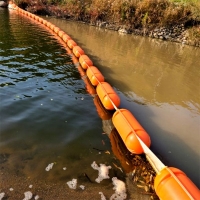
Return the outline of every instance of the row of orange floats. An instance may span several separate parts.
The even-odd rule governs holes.
[[[13,9],[26,16],[44,25],[54,32],[53,33],[60,37],[65,44],[69,47],[75,56],[74,60],[73,60],[85,83],[88,85],[92,84],[92,86],[96,87],[96,91],[93,90],[91,86],[89,89],[91,94],[97,94],[101,102],[105,109],[110,110],[116,110],[112,116],[112,120],[115,127],[119,133],[128,150],[135,154],[139,154],[146,153],[144,149],[147,148],[149,152],[151,150],[149,148],[151,143],[150,138],[148,134],[133,115],[131,112],[125,109],[118,109],[120,102],[120,98],[110,84],[105,81],[104,77],[97,67],[95,67],[91,59],[87,56],[82,48],[78,46],[76,42],[72,38],[59,28],[52,24],[52,23],[45,20],[20,8],[13,3],[9,1],[9,8]],[[192,199],[196,200],[200,200],[200,191],[192,181],[187,177],[185,173],[178,169],[174,168],[170,168],[165,166],[161,164],[162,168],[157,171],[157,175],[155,179],[154,184],[156,192],[160,199],[165,200],[188,200]],[[89,78],[90,84],[88,81]]]

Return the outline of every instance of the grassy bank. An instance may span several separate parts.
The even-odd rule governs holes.
[[[187,33],[191,35],[192,40],[200,41],[200,32],[199,28],[200,22],[200,0],[37,0],[33,1],[29,0],[14,0],[20,6],[31,12],[38,14],[46,14],[64,18],[68,18],[94,24],[98,21],[103,22],[124,26],[129,30],[140,29],[146,29],[151,30],[155,28],[162,27],[168,27],[176,25],[183,24],[185,28],[193,28]]]

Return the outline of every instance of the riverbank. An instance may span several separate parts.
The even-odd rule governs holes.
[[[181,43],[194,46],[200,47],[200,2],[196,0],[188,1],[186,0],[182,1],[156,0],[152,1],[146,0],[140,1],[110,0],[112,1],[98,0],[93,1],[87,0],[73,1],[67,1],[45,0],[41,1],[19,0],[15,0],[14,2],[24,9],[35,14],[53,16],[70,20],[74,20],[78,21],[102,28],[118,31],[121,34],[131,34],[138,35]]]

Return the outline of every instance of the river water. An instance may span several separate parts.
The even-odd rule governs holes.
[[[53,182],[65,183],[73,178],[79,178],[79,184],[87,185],[85,173],[94,181],[98,174],[90,166],[93,161],[110,165],[114,162],[119,165],[118,161],[113,157],[109,139],[102,131],[102,122],[97,113],[91,96],[87,92],[84,84],[65,49],[51,33],[38,24],[18,15],[14,12],[1,9],[0,14],[0,118],[0,158],[1,170],[6,169],[9,173],[28,178],[32,181],[38,179],[48,182]],[[199,188],[200,186],[200,164],[199,160],[200,152],[200,67],[200,49],[179,44],[161,41],[130,35],[120,35],[116,32],[100,29],[87,25],[54,18],[46,18],[65,31],[80,45],[91,58],[110,84],[114,87],[121,99],[121,107],[130,110],[150,135],[152,142],[151,148],[166,165],[176,167],[184,171]],[[102,190],[108,197],[113,193],[112,183],[107,181],[100,185],[92,186],[98,191]],[[53,169],[48,172],[44,170],[50,163],[54,163]],[[112,175],[117,173],[118,177],[124,177],[122,173],[113,170]],[[8,182],[10,187],[15,187],[15,179],[12,184]],[[45,192],[52,192],[45,188]],[[97,193],[98,199],[101,196]]]
[[[52,18],[47,19],[61,28],[71,36],[83,48],[103,74],[108,82],[114,87],[120,96],[121,100],[120,108],[126,108],[132,112],[151,137],[152,143],[151,148],[166,165],[176,167],[184,171],[199,188],[200,186],[200,90],[200,49],[190,46],[137,36],[129,35],[120,35],[116,32],[106,30],[80,23],[76,23],[64,20]]]

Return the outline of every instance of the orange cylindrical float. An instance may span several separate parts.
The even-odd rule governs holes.
[[[43,22],[41,22],[45,25],[47,25],[47,21],[43,19]]]
[[[28,12],[27,15],[29,17],[31,17],[31,13]]]
[[[55,26],[56,25],[51,24],[49,28],[52,30],[54,30]]]
[[[114,108],[114,104],[117,108],[120,104],[120,99],[119,97],[112,87],[106,82],[102,82],[98,84],[96,90],[99,97],[102,103],[107,110],[113,110]]]
[[[54,32],[57,34],[60,30],[60,28],[56,27],[54,28]]]
[[[176,168],[170,167],[166,167],[158,173],[154,181],[154,187],[156,192],[160,199],[165,200],[171,200],[169,199],[176,200],[192,200],[190,199],[199,200],[200,198],[200,191],[196,186],[187,176],[184,172]]]
[[[73,49],[73,47],[77,46],[76,42],[73,40],[71,39],[67,41],[67,44],[70,49]]]
[[[12,8],[15,10],[17,7],[17,5],[13,4],[12,3]]]
[[[31,12],[29,15],[30,18],[34,18],[34,16]]]
[[[100,83],[98,82],[104,82],[104,77],[98,69],[98,68],[94,66],[90,66],[87,70],[86,73],[92,84],[92,85],[96,86]]]
[[[22,9],[18,7],[16,9],[18,12],[22,13]]]
[[[52,26],[51,22],[47,22],[46,26],[50,28],[51,24]]]
[[[63,41],[67,43],[68,41],[69,39],[70,41],[71,37],[65,33],[62,35],[62,37]]]
[[[29,16],[30,18],[34,18],[34,14],[31,13]]]
[[[136,119],[132,114],[131,112],[125,109],[118,109],[114,114],[112,118],[113,123],[115,127],[119,133],[127,148],[130,152],[136,154],[140,154],[144,153],[143,149],[140,143],[140,142],[136,136],[137,133],[137,135],[146,145],[146,146],[150,147],[150,145],[151,141],[149,136],[147,133]]]
[[[43,20],[40,16],[38,20],[40,23],[43,23]]]
[[[39,17],[35,15],[34,18],[37,22],[39,19]]]
[[[65,33],[65,32],[61,30],[58,32],[58,35],[61,39],[62,37]]]
[[[82,48],[78,46],[74,46],[73,51],[73,52],[76,57],[80,57],[80,56],[85,54],[85,53]]]
[[[90,66],[93,66],[93,63],[87,55],[82,55],[79,57],[79,61],[81,65],[83,68],[83,69],[87,69],[89,65]]]

